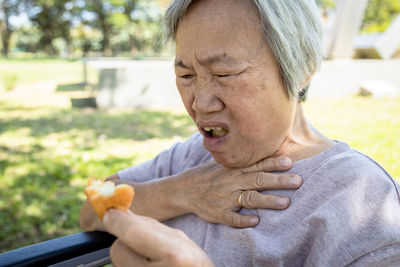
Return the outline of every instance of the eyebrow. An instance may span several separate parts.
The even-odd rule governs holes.
[[[226,54],[222,54],[220,55],[212,56],[207,58],[203,60],[199,60],[199,63],[202,65],[208,66],[213,65],[220,63],[230,65],[237,64],[238,62],[237,60],[229,56],[224,55]],[[191,67],[186,66],[181,59],[177,61],[175,61],[175,66],[184,68],[188,69]]]

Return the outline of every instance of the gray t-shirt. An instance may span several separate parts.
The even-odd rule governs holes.
[[[267,193],[283,195],[291,198],[291,204],[288,209],[281,211],[261,209],[255,210],[242,209],[240,214],[257,214],[260,218],[260,224],[254,228],[238,229],[224,225],[209,223],[192,214],[185,215],[166,221],[167,225],[182,230],[203,249],[217,266],[343,266],[347,265],[360,266],[400,266],[400,187],[383,168],[371,159],[351,148],[343,142],[337,142],[331,148],[310,158],[295,162],[288,172],[299,174],[303,179],[303,185],[297,190],[272,190]],[[173,145],[171,149],[163,151],[154,159],[119,172],[120,178],[141,182],[176,174],[213,158],[202,146],[203,137],[197,133],[184,142]]]

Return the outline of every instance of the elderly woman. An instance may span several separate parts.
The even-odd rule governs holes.
[[[301,102],[305,97],[310,79],[321,63],[321,34],[317,8],[312,0],[241,0],[174,0],[165,14],[168,33],[176,42],[175,70],[177,87],[188,112],[200,131],[182,143],[178,143],[148,162],[123,170],[111,177],[115,182],[133,184],[137,193],[131,209],[134,213],[161,220],[170,227],[183,231],[190,239],[174,244],[185,244],[201,259],[206,254],[217,266],[298,266],[391,265],[400,264],[400,209],[399,186],[376,162],[356,151],[343,142],[330,140],[317,131],[304,117]],[[121,238],[132,255],[142,255],[146,261],[152,260],[151,250],[138,245],[147,235],[138,233],[147,227],[136,221],[137,215],[122,215],[115,212],[105,217],[107,229]],[[83,208],[81,224],[85,230],[104,229],[86,202]],[[159,253],[157,248],[183,236],[154,239],[154,253]],[[153,228],[156,235],[169,229],[150,220],[148,227]],[[179,252],[171,245],[167,256]],[[118,222],[117,218],[126,223],[117,227],[112,225]],[[194,243],[206,252],[201,254]],[[135,232],[139,238],[128,236]]]

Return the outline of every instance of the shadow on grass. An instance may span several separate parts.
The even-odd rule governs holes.
[[[67,132],[74,129],[81,131],[89,130],[93,132],[96,138],[104,134],[109,139],[120,139],[143,140],[154,138],[170,138],[174,136],[190,136],[195,130],[193,122],[187,115],[181,114],[176,114],[165,111],[135,111],[116,114],[112,114],[104,111],[100,111],[92,109],[81,110],[73,109],[67,109],[65,110],[55,110],[40,118],[34,119],[15,118],[11,119],[0,119],[0,134],[6,131],[15,131],[21,128],[30,128],[30,136],[39,137],[44,137],[50,134],[55,133]],[[26,112],[34,111],[31,109]],[[11,112],[12,108],[8,107]]]
[[[85,89],[85,84],[83,83],[70,83],[66,84],[58,84],[56,88],[56,91],[59,92],[79,91],[84,91]]]

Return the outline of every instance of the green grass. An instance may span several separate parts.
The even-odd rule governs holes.
[[[51,76],[43,75],[40,81],[51,80],[54,87],[33,87],[28,85],[38,80],[30,74],[26,76],[27,86],[11,91],[0,90],[0,252],[80,231],[78,223],[80,208],[85,198],[82,192],[88,177],[106,177],[128,166],[139,163],[151,158],[163,149],[177,141],[189,137],[195,130],[189,117],[182,111],[102,111],[91,109],[70,109],[69,95],[80,91],[79,62],[52,61],[43,63],[41,72],[50,73],[56,65],[67,72]],[[362,152],[374,158],[392,174],[399,182],[400,172],[400,99],[389,100],[355,97],[342,100],[312,100],[305,104],[305,112],[310,121],[323,133],[331,138],[345,141]],[[13,60],[14,71],[39,63],[35,61],[26,63]],[[9,61],[0,60],[0,69],[7,69]]]
[[[16,75],[16,86],[22,86],[27,85],[32,83],[36,83],[48,80],[54,80],[60,82],[76,81],[81,82],[83,81],[83,61],[77,60],[42,59],[27,60],[13,59],[4,59],[4,58],[0,60],[0,88],[3,86],[4,80],[12,75]],[[94,70],[89,70],[89,78],[94,77]]]
[[[85,198],[82,193],[88,177],[106,177],[122,169],[153,157],[160,151],[175,142],[191,135],[195,131],[191,121],[185,114],[164,111],[108,112],[60,108],[30,107],[15,106],[11,103],[0,102],[0,230],[0,252],[63,235],[80,231],[78,224],[80,208]]]

